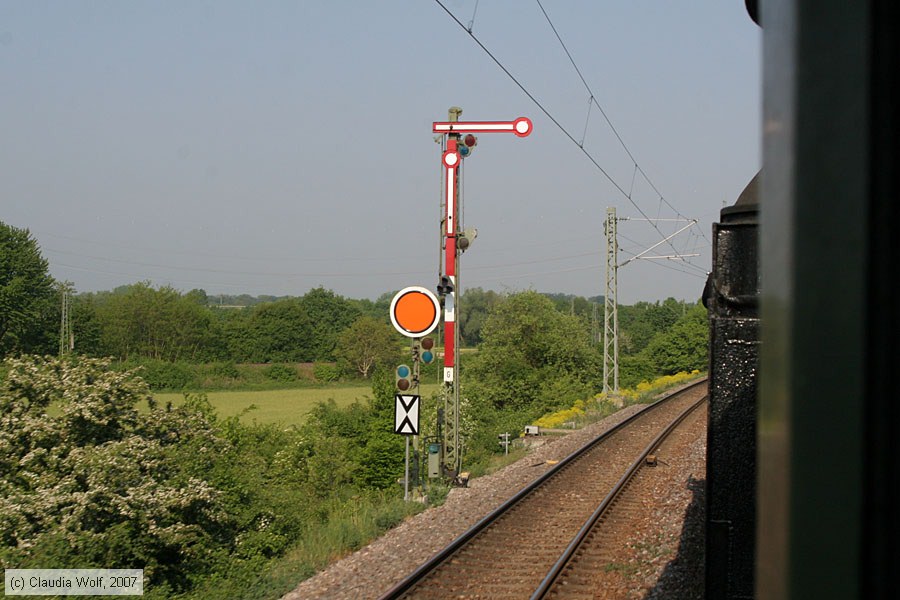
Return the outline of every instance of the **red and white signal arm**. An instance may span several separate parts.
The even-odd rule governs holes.
[[[468,122],[433,122],[433,132],[445,134],[452,133],[501,133],[506,132],[513,133],[519,137],[527,137],[533,130],[533,123],[528,117],[520,117],[512,121],[490,121]]]
[[[440,319],[440,304],[435,295],[429,289],[419,286],[410,286],[399,291],[392,300],[390,307],[390,317],[392,323],[399,333],[407,337],[416,338],[425,336],[436,328]]]

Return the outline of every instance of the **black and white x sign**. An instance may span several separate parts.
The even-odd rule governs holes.
[[[420,396],[416,395],[409,395],[395,394],[395,418],[394,433],[404,435],[418,435],[419,429],[419,408]]]

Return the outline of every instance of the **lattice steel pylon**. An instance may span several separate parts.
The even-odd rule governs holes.
[[[74,345],[74,338],[70,314],[70,296],[68,287],[61,285],[61,316],[59,344],[59,356],[62,357],[72,352]]]
[[[606,276],[604,302],[603,361],[603,392],[619,392],[618,348],[617,275],[618,264],[617,221],[615,207],[608,207],[604,230],[606,238]],[[610,389],[610,377],[614,381]]]

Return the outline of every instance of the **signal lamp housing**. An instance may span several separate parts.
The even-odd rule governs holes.
[[[444,296],[452,293],[454,288],[453,283],[449,276],[445,275],[440,275],[440,282],[437,287],[437,291],[440,296]]]
[[[472,134],[465,134],[458,139],[457,150],[461,158],[465,158],[471,154],[477,144],[477,137]]]
[[[478,233],[476,228],[468,228],[457,236],[457,245],[460,251],[463,252],[468,249],[477,236]]]
[[[399,365],[395,370],[395,380],[397,389],[404,392],[409,390],[413,386],[412,371],[408,365]]]

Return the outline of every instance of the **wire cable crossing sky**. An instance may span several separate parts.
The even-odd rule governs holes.
[[[300,295],[321,285],[347,297],[374,297],[411,285],[435,287],[438,260],[440,144],[434,144],[431,122],[446,120],[448,107],[461,106],[466,121],[503,121],[527,115],[535,129],[525,144],[500,136],[482,136],[464,167],[465,227],[478,227],[478,241],[466,252],[464,285],[506,291],[526,289],[591,296],[603,294],[605,208],[619,204],[619,216],[651,219],[620,221],[621,262],[641,253],[681,225],[661,219],[691,215],[699,224],[673,240],[665,255],[701,254],[689,261],[634,260],[619,275],[619,301],[699,298],[710,260],[708,234],[722,207],[732,204],[760,166],[760,34],[739,0],[671,6],[667,3],[439,0],[434,3],[321,1],[267,3],[264,7],[195,0],[168,6],[141,2],[103,4],[76,0],[47,8],[35,3],[0,3],[0,85],[4,90],[4,110],[0,112],[0,221],[33,231],[56,279],[71,281],[77,291],[105,290],[140,281],[217,293]]]
[[[661,202],[665,202],[676,214],[683,217],[662,195],[640,166],[591,90],[575,61],[540,1],[536,0],[541,11],[572,65],[589,94],[589,101],[587,115],[585,119],[585,129],[581,141],[577,141],[574,137],[552,114],[496,57],[478,38],[472,31],[473,20],[467,28],[440,0],[435,0],[456,23],[467,32],[478,45],[553,123],[578,147],[607,179],[615,187],[658,233],[660,237],[675,253],[672,259],[685,260],[686,259],[659,228],[654,219],[650,219],[645,212],[632,197],[634,186],[634,176],[639,172],[658,195]],[[584,148],[584,144],[592,105],[597,106],[615,137],[634,165],[631,188],[628,192],[602,167],[597,158]],[[705,273],[706,270],[691,264],[687,261],[687,265]],[[627,264],[631,259],[621,264]]]

